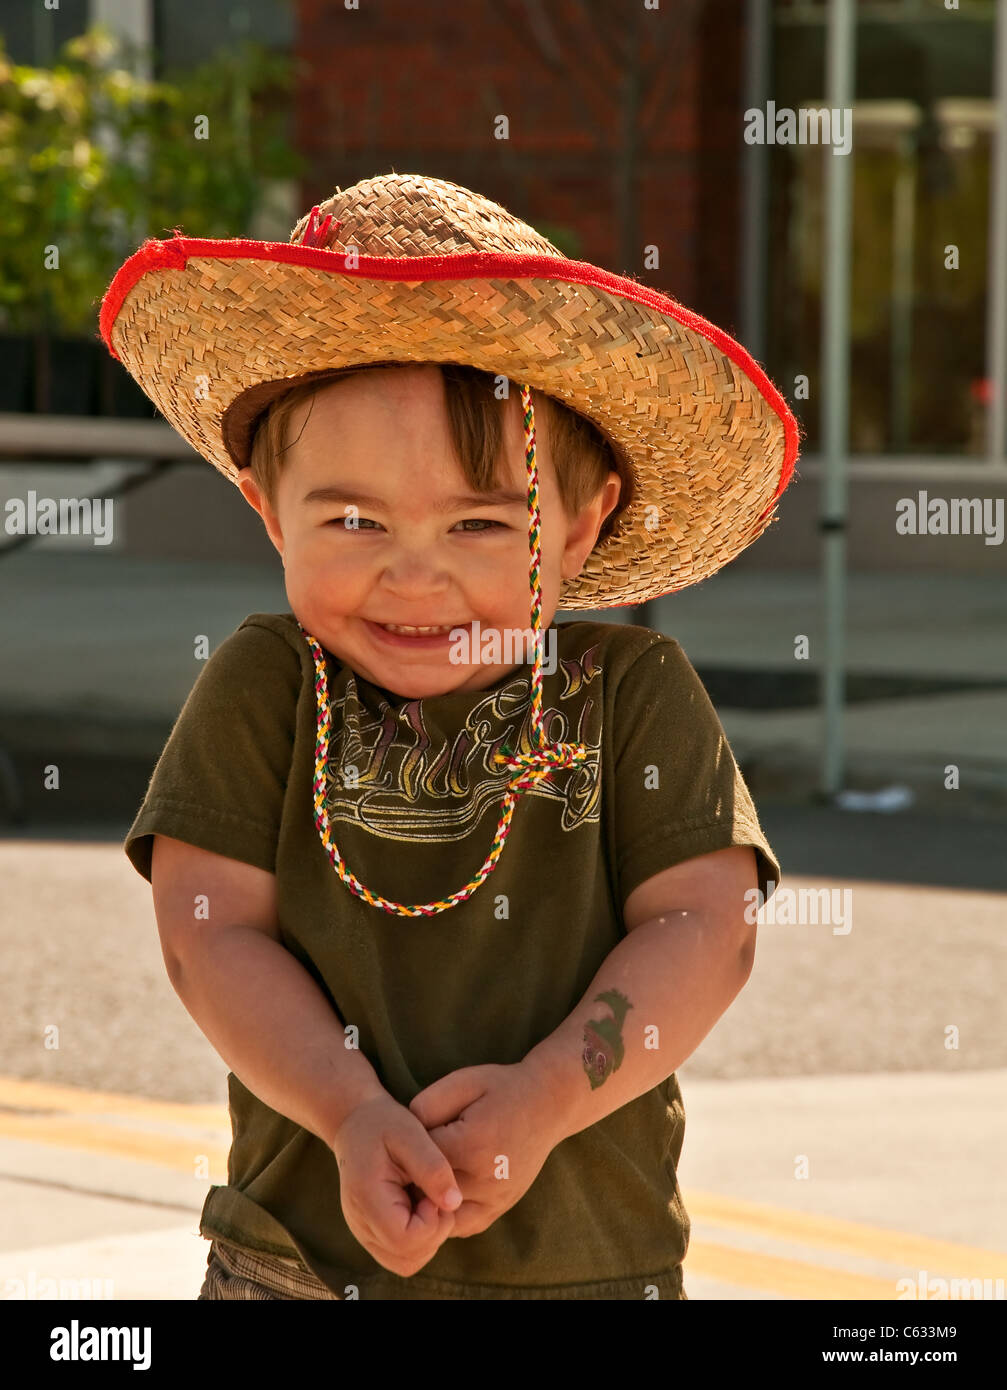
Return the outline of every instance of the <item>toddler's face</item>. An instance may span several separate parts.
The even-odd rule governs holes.
[[[497,481],[509,497],[474,495],[453,455],[440,371],[426,364],[385,372],[367,372],[325,386],[292,415],[273,510],[246,467],[238,477],[243,495],[260,514],[283,560],[288,601],[297,619],[322,645],[371,683],[409,699],[486,688],[518,667],[513,663],[481,663],[478,646],[470,641],[466,662],[453,662],[451,636],[415,637],[392,635],[382,625],[459,628],[478,622],[478,631],[531,632],[527,484],[520,395],[513,391],[505,413],[503,458]],[[594,545],[603,519],[618,501],[619,479],[614,471],[599,496],[575,519],[565,515],[548,449],[545,421],[536,416],[536,451],[541,519],[541,628],[544,635],[556,611],[562,579],[576,577]]]

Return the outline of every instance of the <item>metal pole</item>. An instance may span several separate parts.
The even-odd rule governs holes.
[[[51,9],[45,9],[40,5],[35,5],[32,10],[33,51],[32,64],[40,68],[51,68],[56,60],[54,35],[55,15]]]
[[[897,161],[893,194],[892,295],[891,322],[891,419],[890,442],[895,453],[907,450],[910,434],[913,301],[916,180],[916,143],[913,133],[900,130],[896,136]]]
[[[99,23],[111,30],[126,46],[122,61],[129,61],[134,76],[147,81],[152,80],[154,27],[153,0],[90,0],[89,19],[92,24]],[[129,151],[123,151],[116,129],[100,122],[96,131],[96,140],[115,161],[128,160],[140,174],[150,162],[147,136],[136,136]],[[109,217],[122,255],[136,248],[148,233],[147,219],[142,209],[138,211],[131,225],[127,225],[125,215],[117,209],[111,209]]]
[[[745,145],[743,149],[743,213],[740,255],[740,283],[742,342],[756,361],[765,362],[768,219],[768,146],[764,144]],[[746,0],[745,38],[745,109],[766,109],[770,67],[770,23],[769,0]]]
[[[991,463],[1004,467],[1007,463],[1007,439],[1004,434],[1007,417],[1007,8],[1002,0],[995,10],[994,100],[996,108],[996,124],[993,136],[993,158],[989,234],[989,294],[987,304],[987,373],[991,388],[990,408],[987,420],[987,450]]]
[[[856,151],[842,156],[835,145],[823,148],[826,187],[822,378],[823,469],[820,526],[823,542],[824,658],[821,670],[821,696],[824,728],[822,790],[830,800],[842,787],[844,772],[843,726],[846,529],[846,458],[848,450],[851,163]],[[855,65],[854,0],[829,0],[826,46],[826,97],[829,110],[843,113],[852,109]]]

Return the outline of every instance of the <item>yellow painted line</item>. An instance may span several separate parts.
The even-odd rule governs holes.
[[[18,1116],[0,1113],[0,1136],[157,1164],[194,1176],[197,1156],[205,1156],[211,1171],[226,1173],[229,1143],[210,1142],[195,1133],[189,1138],[121,1127],[69,1117]]]
[[[229,1128],[229,1119],[226,1105],[207,1103],[194,1104],[153,1100],[126,1094],[103,1092],[45,1082],[0,1077],[0,1108],[7,1107],[22,1110],[49,1110],[72,1113],[98,1112],[140,1116],[165,1123]]]
[[[157,1164],[192,1175],[198,1155],[205,1155],[213,1172],[226,1173],[231,1124],[226,1106],[159,1101],[44,1082],[0,1077],[0,1135]],[[956,1278],[995,1278],[1007,1275],[1007,1254],[815,1214],[689,1189],[684,1195],[689,1216],[718,1227],[743,1231],[771,1240],[785,1240]],[[894,1298],[894,1283],[757,1253],[732,1250],[728,1245],[691,1243],[687,1263],[692,1272],[727,1281],[797,1297]],[[811,1286],[809,1271],[830,1287],[873,1288],[874,1292],[791,1293]],[[159,1124],[177,1132],[156,1132]],[[736,1277],[727,1277],[725,1260]]]
[[[691,1242],[684,1265],[685,1290],[688,1294],[690,1276],[697,1276],[747,1289],[774,1293],[792,1299],[883,1300],[896,1298],[896,1279],[887,1280],[850,1273],[770,1255],[737,1250],[711,1242]]]
[[[213,1172],[226,1172],[231,1135],[228,1108],[215,1104],[154,1101],[141,1097],[0,1076],[0,1136],[158,1164],[192,1175],[198,1155],[205,1155]]]
[[[718,1226],[756,1233],[769,1239],[788,1240],[865,1257],[913,1269],[925,1269],[930,1273],[965,1278],[1007,1277],[1007,1253],[999,1252],[820,1215],[765,1205],[690,1189],[683,1193],[689,1216]]]

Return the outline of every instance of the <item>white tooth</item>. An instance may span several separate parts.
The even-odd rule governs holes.
[[[398,632],[409,635],[427,635],[435,633],[442,633],[451,631],[450,626],[426,627],[419,627],[406,625],[384,624],[386,628],[394,632]]]

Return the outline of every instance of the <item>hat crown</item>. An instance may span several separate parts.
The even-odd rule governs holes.
[[[497,203],[449,181],[419,175],[390,173],[362,180],[347,189],[337,191],[319,205],[319,217],[313,226],[310,211],[300,218],[290,236],[291,243],[307,244],[342,252],[354,246],[360,255],[382,257],[457,255],[475,252],[540,254],[563,258],[563,253],[545,237]]]

